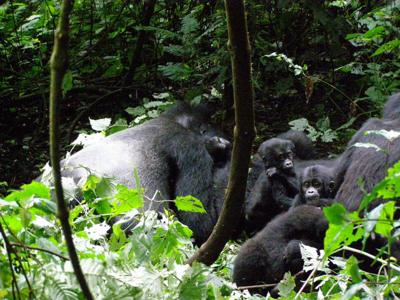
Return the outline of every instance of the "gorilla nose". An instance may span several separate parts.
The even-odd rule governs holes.
[[[292,168],[293,166],[293,162],[289,160],[287,160],[286,162],[285,160],[284,166],[285,164],[285,168]]]
[[[316,194],[316,191],[313,189],[309,190],[306,192],[307,195],[312,196]]]

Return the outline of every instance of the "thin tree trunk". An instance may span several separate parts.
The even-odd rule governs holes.
[[[124,85],[127,86],[132,84],[134,75],[137,67],[140,65],[141,59],[141,55],[144,44],[147,38],[148,32],[144,30],[140,30],[138,36],[135,49],[132,56],[132,60],[127,74],[124,81]],[[153,17],[156,0],[145,0],[144,3],[143,13],[143,17],[141,25],[144,26],[149,26],[152,15]]]
[[[252,144],[255,135],[253,101],[253,91],[251,79],[251,71],[250,48],[248,36],[245,12],[243,0],[226,0],[225,2],[228,25],[229,40],[231,55],[234,94],[235,116],[235,123],[231,173],[221,214],[213,231],[209,238],[200,248],[188,261],[189,264],[198,261],[208,265],[212,264],[218,257],[232,233],[236,223],[241,214],[243,204],[245,195],[246,184]]]
[[[55,194],[57,202],[58,214],[67,246],[69,255],[74,272],[81,287],[83,294],[86,299],[92,300],[93,298],[86,281],[80,265],[78,256],[73,242],[71,229],[69,223],[69,212],[64,201],[63,191],[61,182],[59,144],[59,113],[60,109],[59,105],[62,99],[62,83],[68,63],[68,55],[67,51],[68,47],[69,16],[73,6],[73,0],[63,0],[57,28],[55,32],[53,52],[50,61],[51,76],[50,77],[50,124],[49,128],[50,132],[50,158],[53,171]]]

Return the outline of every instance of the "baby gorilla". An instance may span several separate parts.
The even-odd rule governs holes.
[[[242,246],[234,262],[233,275],[233,281],[239,286],[248,286],[264,284],[276,284],[282,279],[285,273],[289,271],[294,274],[303,269],[303,262],[300,251],[300,242],[306,245],[315,247],[319,249],[323,249],[323,238],[328,225],[321,209],[313,206],[305,205],[301,205],[281,214],[275,218],[261,231]],[[272,287],[264,287],[266,288],[250,289],[250,293],[255,293],[266,294]]]
[[[293,155],[294,149],[294,145],[291,141],[277,138],[273,138],[266,141],[260,145],[258,152],[264,164],[264,170],[259,176],[246,202],[245,208],[246,224],[246,230],[250,235],[260,230],[275,216],[280,213],[289,209],[292,205],[293,199],[298,192],[298,182],[294,170]]]
[[[314,165],[307,167],[301,172],[299,180],[300,182],[300,191],[293,202],[293,206],[298,206],[304,204],[306,204],[320,207],[325,206],[329,206],[333,201],[335,194],[335,186],[334,175],[331,168],[321,165]]]

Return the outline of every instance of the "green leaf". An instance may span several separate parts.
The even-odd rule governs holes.
[[[191,15],[186,15],[182,20],[182,25],[181,30],[184,34],[188,34],[198,30],[199,26],[199,24],[197,20]]]
[[[162,65],[158,66],[159,69],[165,77],[169,78],[170,80],[178,82],[184,80],[182,81],[188,80],[193,71],[191,67],[186,64],[178,63],[174,64],[169,62],[165,65]]]
[[[128,128],[128,124],[126,119],[120,118],[118,120],[106,130],[106,136],[110,135],[123,130],[127,128]]]
[[[363,34],[363,38],[368,39],[374,38],[375,37],[379,37],[385,32],[385,28],[382,26],[378,26],[372,29]]]
[[[83,191],[87,191],[90,190],[95,191],[98,184],[99,183],[100,183],[102,179],[101,178],[94,175],[89,175],[85,183],[82,188]]]
[[[363,34],[358,33],[348,34],[346,37],[347,40],[365,40],[367,41],[373,38],[377,38],[382,36],[385,31],[385,28],[382,26],[378,26],[372,29]]]
[[[137,116],[141,116],[145,114],[146,113],[146,109],[142,106],[137,106],[139,107],[128,107],[128,108],[124,110],[129,114],[136,117]]]
[[[24,228],[22,220],[20,215],[3,215],[2,218],[7,225],[7,226],[14,234],[18,233]]]
[[[308,120],[305,118],[301,118],[289,122],[290,127],[291,125],[291,129],[292,129],[300,131],[305,131],[309,126]]]
[[[179,222],[174,222],[175,229],[179,237],[186,239],[190,239],[191,238],[193,233],[191,229],[187,226]]]
[[[155,101],[151,101],[149,102],[143,104],[145,105],[143,105],[146,109],[155,108],[161,107],[166,105],[170,105],[170,102]],[[156,95],[162,97],[164,96],[161,94]],[[168,95],[170,95],[167,93],[163,93]]]
[[[352,256],[347,260],[346,264],[345,269],[344,268],[345,273],[351,276],[352,280],[354,283],[358,283],[362,281],[362,278],[359,271],[360,271],[358,265],[358,260],[353,256]]]
[[[117,193],[114,197],[112,204],[114,208],[114,213],[118,215],[125,213],[131,210],[143,207],[144,201],[143,202],[142,192],[138,189],[130,189],[125,186],[121,185],[116,185]]]
[[[34,181],[33,182],[29,184],[25,184],[21,186],[21,190],[12,192],[12,193],[8,195],[5,199],[7,201],[25,201],[34,196],[38,198],[50,199],[50,190],[47,186],[42,183]]]
[[[73,76],[71,71],[69,69],[65,74],[63,80],[62,87],[63,85],[63,95],[64,95],[69,91],[72,89],[73,85]]]
[[[336,250],[343,246],[349,245],[354,242],[360,239],[364,236],[364,229],[360,227],[356,229],[353,223],[356,223],[354,222],[350,222],[343,224],[339,225],[330,223],[327,231],[325,235],[324,244],[324,248],[328,256],[332,254]],[[357,219],[356,214],[347,215],[350,217],[352,216],[352,219]]]
[[[384,53],[388,53],[400,47],[400,41],[399,39],[395,39],[395,40],[390,41],[382,45],[371,55],[372,57],[380,55]]]
[[[323,210],[324,214],[329,222],[329,223],[333,224],[338,225],[344,224],[346,221],[346,214],[347,212],[345,208],[342,204],[338,203],[335,203],[329,207],[327,207],[323,208]]]
[[[286,274],[285,272],[284,278],[280,281],[278,285],[279,295],[282,297],[287,298],[291,298],[290,296],[292,295],[293,297],[294,289],[296,286],[295,279],[288,271]]]
[[[181,211],[192,212],[202,213],[206,213],[206,212],[202,203],[200,200],[190,195],[188,196],[183,196],[185,197],[180,196],[176,197],[175,202],[177,209]]]
[[[381,214],[375,228],[375,232],[384,236],[388,238],[390,238],[392,234],[393,228],[393,223],[395,210],[396,210],[394,201],[391,201],[384,204],[382,209]]]
[[[165,230],[162,228],[158,228],[154,236],[153,237],[154,246],[152,250],[152,260],[154,261],[158,261],[162,256],[170,257],[172,252],[177,248],[178,242],[176,235],[170,230]]]
[[[338,137],[337,132],[331,129],[326,129],[328,130],[322,131],[321,140],[323,142],[328,143],[333,142],[333,141],[338,139]]]

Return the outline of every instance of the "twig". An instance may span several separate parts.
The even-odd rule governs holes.
[[[58,257],[64,260],[69,260],[69,258],[62,255],[49,250],[43,248],[30,246],[20,243],[11,243],[9,244],[16,247],[20,247],[32,250],[36,250],[38,251],[45,252]]]
[[[256,285],[242,286],[236,288],[239,290],[249,289],[262,288],[275,287],[278,283],[275,283],[271,284],[262,284]]]
[[[13,299],[16,299],[16,296],[14,288],[17,290],[18,298],[21,299],[21,297],[19,289],[17,282],[15,273],[12,261],[11,254],[13,251],[12,246],[11,246],[7,236],[1,223],[0,221],[0,233],[3,238],[6,247],[7,255],[9,263],[10,270],[12,274],[12,287]]]
[[[50,122],[49,126],[50,140],[50,156],[53,173],[55,197],[57,201],[57,206],[58,214],[69,255],[74,272],[82,291],[84,297],[89,300],[93,299],[92,295],[80,265],[79,259],[72,237],[72,231],[69,222],[69,212],[64,199],[63,190],[61,181],[60,160],[59,161],[60,153],[59,145],[60,137],[59,123],[60,115],[59,111],[62,98],[62,83],[67,68],[68,54],[68,44],[69,16],[73,6],[73,0],[64,0],[62,3],[57,29],[54,36],[54,43],[52,55],[50,61],[50,105],[49,116]]]
[[[379,262],[383,265],[385,266],[389,266],[389,263],[386,261],[371,254],[363,251],[361,250],[346,246],[343,246],[342,249],[345,250],[359,254],[363,255]],[[400,272],[400,267],[396,266],[395,266],[392,264],[390,264],[390,268],[398,272]]]

